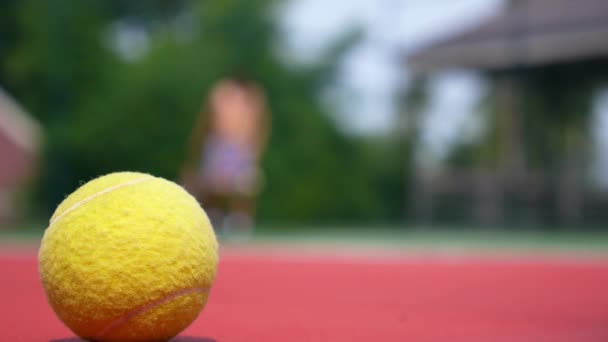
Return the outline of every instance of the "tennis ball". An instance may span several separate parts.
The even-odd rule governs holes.
[[[86,183],[65,199],[57,208],[43,237],[39,252],[39,273],[48,301],[57,315],[74,333],[87,340],[102,341],[164,341],[174,337],[194,321],[206,303],[216,272],[218,260],[218,243],[208,218],[195,199],[175,183],[143,173],[121,172],[107,175]]]

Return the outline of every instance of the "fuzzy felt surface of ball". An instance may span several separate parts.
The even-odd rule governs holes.
[[[65,199],[56,209],[44,234],[39,251],[39,273],[48,301],[57,315],[74,333],[83,338],[96,341],[166,341],[178,334],[195,320],[205,305],[216,274],[218,261],[218,244],[212,227],[207,216],[196,200],[181,187],[173,182],[147,174],[134,172],[117,172],[100,177],[83,185]]]

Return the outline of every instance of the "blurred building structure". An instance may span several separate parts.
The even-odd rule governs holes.
[[[10,96],[0,89],[0,222],[6,220],[17,218],[18,214],[17,195],[21,187],[35,171],[38,158],[41,135],[41,130],[39,124],[25,112],[21,108]]]
[[[585,167],[588,158],[590,109],[594,94],[608,83],[608,0],[512,0],[505,3],[501,11],[475,27],[447,38],[407,56],[407,65],[420,78],[449,68],[468,69],[480,72],[491,80],[493,126],[496,159],[493,163],[456,168],[446,167],[436,172],[415,172],[415,214],[419,219],[428,220],[432,218],[440,197],[457,195],[469,205],[472,220],[482,224],[503,224],[514,215],[508,205],[515,203],[533,216],[544,216],[540,212],[550,207],[555,222],[571,224],[581,223],[586,213],[604,204],[593,203],[603,199],[586,186]],[[529,124],[539,115],[555,115],[546,129],[558,138],[544,144],[558,146],[559,153],[546,159],[557,161],[543,163],[542,151],[536,163],[532,161],[536,142],[543,139],[538,125]],[[541,110],[534,106],[536,102],[544,104]]]

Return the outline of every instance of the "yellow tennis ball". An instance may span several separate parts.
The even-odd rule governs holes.
[[[107,175],[88,182],[66,198],[57,208],[44,235],[39,252],[39,273],[49,302],[58,316],[71,330],[82,338],[98,341],[164,341],[174,337],[194,321],[207,302],[209,291],[215,278],[218,261],[218,244],[208,218],[195,199],[175,183],[143,173],[123,172]]]

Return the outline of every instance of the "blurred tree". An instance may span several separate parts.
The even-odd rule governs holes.
[[[8,64],[5,62],[13,52],[20,38],[17,11],[19,3],[19,0],[7,0],[2,2],[0,13],[0,21],[3,25],[0,25],[0,84],[11,92],[15,91],[11,86],[8,71]]]
[[[107,172],[118,170],[140,170],[175,180],[184,161],[188,137],[208,90],[217,79],[235,71],[246,73],[265,87],[273,116],[271,141],[264,162],[266,186],[260,201],[260,218],[267,221],[314,222],[332,220],[385,219],[390,216],[400,217],[400,202],[394,200],[402,190],[402,175],[393,155],[379,153],[378,144],[359,141],[340,132],[318,99],[321,91],[335,73],[343,55],[358,38],[356,31],[339,40],[317,64],[298,67],[284,63],[276,52],[279,29],[274,20],[277,1],[268,0],[201,2],[190,1],[62,0],[47,2],[29,1],[11,2],[12,10],[19,14],[12,29],[0,32],[4,36],[13,37],[2,53],[0,81],[9,83],[13,92],[43,123],[47,130],[47,144],[40,188],[41,205],[50,209],[81,182]],[[116,42],[129,36],[129,30],[136,30],[145,42],[135,58],[126,56]],[[126,49],[136,49],[132,41],[127,41]]]
[[[70,170],[66,157],[69,152],[69,147],[64,139],[64,127],[73,117],[82,100],[95,90],[104,73],[105,67],[111,64],[112,56],[102,43],[100,33],[103,27],[103,18],[97,2],[87,0],[83,1],[61,0],[50,2],[31,1],[27,0],[12,4],[9,8],[11,12],[11,38],[9,42],[10,50],[3,52],[2,67],[2,79],[7,86],[46,127],[43,177],[38,193],[44,203],[55,203],[63,198],[64,191],[72,185]]]

